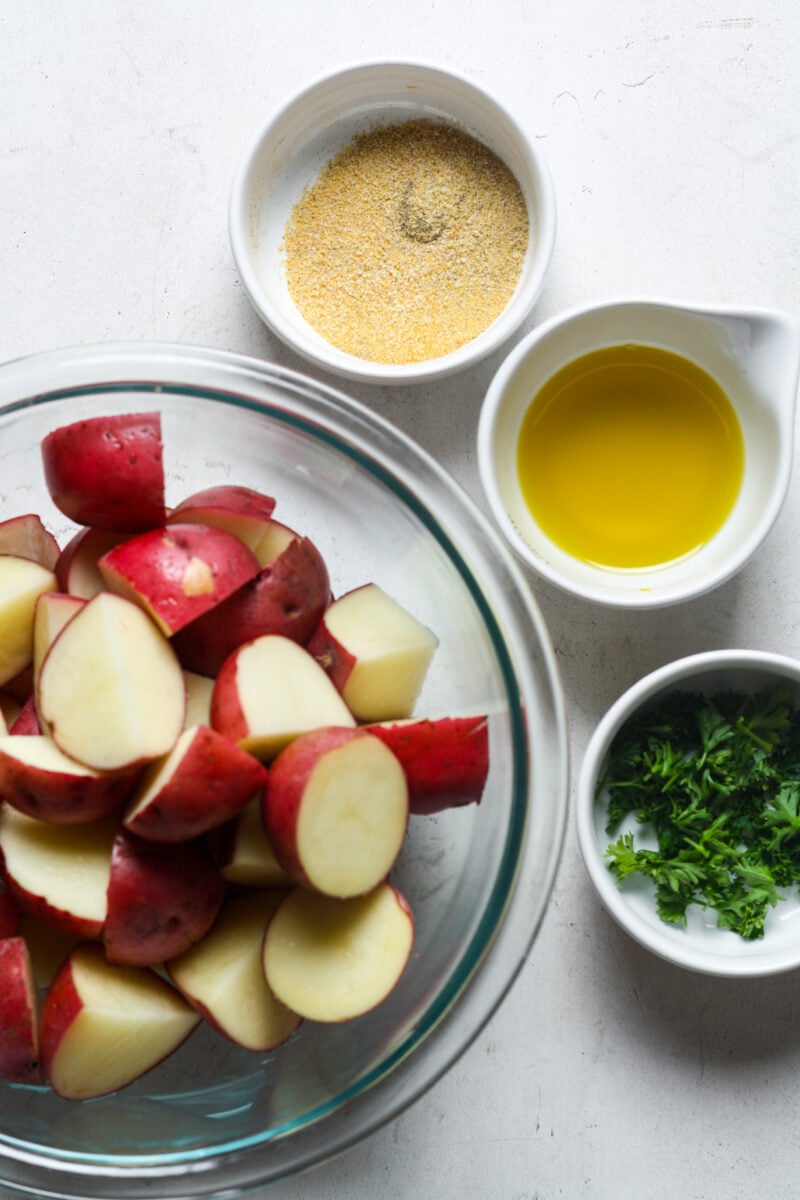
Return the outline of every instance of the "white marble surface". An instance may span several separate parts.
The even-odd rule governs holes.
[[[241,351],[305,370],[258,322],[240,288],[227,243],[226,206],[232,171],[255,123],[300,83],[338,64],[374,56],[422,57],[450,65],[504,96],[546,150],[555,178],[561,222],[551,276],[528,326],[570,304],[614,293],[646,292],[701,301],[764,304],[800,311],[800,8],[790,0],[575,0],[290,0],[72,0],[0,0],[0,361],[57,346],[114,339],[170,340]],[[412,1110],[334,1163],[255,1194],[266,1200],[394,1200],[431,1195],[515,1200],[768,1197],[795,1200],[797,1185],[800,982],[796,974],[738,984],[695,976],[666,966],[636,947],[601,912],[584,873],[570,824],[561,870],[541,936],[511,994],[477,1043]],[[738,577],[706,599],[665,612],[629,616],[569,601],[531,579],[557,651],[569,706],[573,772],[598,716],[631,681],[670,658],[702,648],[739,644],[800,654],[800,474],[764,548]],[[346,388],[408,431],[446,465],[480,503],[473,436],[481,400],[499,357],[465,375],[419,389]]]

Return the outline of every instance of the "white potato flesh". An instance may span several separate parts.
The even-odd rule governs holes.
[[[0,807],[0,845],[6,874],[16,887],[32,897],[40,899],[52,909],[80,920],[102,924],[106,914],[106,894],[110,878],[111,851],[118,824],[117,818],[66,826],[53,824],[30,817],[5,804]]]
[[[331,681],[319,665],[302,647],[285,637],[268,635],[257,639],[243,648],[238,655],[236,679],[240,705],[250,732],[240,744],[257,757],[270,758],[301,733],[326,725],[354,727],[355,720]]]
[[[297,534],[291,529],[279,522],[271,520],[256,544],[251,547],[259,562],[262,567],[274,562],[293,541],[297,538]]]
[[[10,680],[33,661],[33,625],[36,603],[40,595],[58,590],[58,581],[53,573],[34,561],[11,555],[0,555],[0,685]]]
[[[186,703],[184,675],[172,648],[150,619],[135,604],[109,593],[100,593],[75,615],[56,639],[41,668],[38,689],[38,707],[53,739],[66,754],[100,770],[111,770],[147,761],[169,752],[183,728]]]
[[[386,877],[402,847],[408,820],[408,792],[404,773],[396,757],[376,738],[358,737],[321,755],[305,786],[297,820],[297,854],[311,885],[326,894],[339,897],[359,896],[370,890]]]
[[[327,629],[356,661],[342,689],[344,701],[360,721],[376,721],[394,717],[406,717],[412,713],[437,646],[437,639],[429,629],[377,585],[370,584],[346,594],[329,606],[324,619]]]
[[[260,792],[235,819],[235,828],[231,835],[231,841],[227,849],[227,856],[221,864],[221,873],[228,882],[251,887],[277,887],[291,883],[291,878],[278,862],[264,826],[261,810],[261,797]]]
[[[265,927],[286,892],[276,890],[249,892],[228,899],[213,927],[206,936],[168,966],[170,976],[190,1002],[199,1005],[202,1011],[222,1033],[238,1044],[255,1051],[266,1051],[284,1042],[299,1024],[300,1018],[274,997],[265,980],[262,962],[262,949]]]
[[[10,735],[0,738],[0,752],[9,755],[19,762],[51,773],[90,778],[99,778],[99,773],[93,769],[64,754],[49,737],[42,735]]]
[[[188,728],[198,724],[211,725],[210,712],[214,683],[214,679],[188,671],[184,671],[184,679],[186,691],[186,709],[183,727]]]
[[[268,927],[264,941],[264,969],[268,984],[283,1003],[305,1018],[322,1022],[342,1022],[371,1010],[391,992],[407,963],[413,942],[413,919],[404,901],[390,884],[383,883],[366,896],[342,900],[297,888],[281,903]]]
[[[33,660],[34,678],[38,678],[42,664],[52,643],[71,618],[83,607],[85,601],[78,597],[62,593],[45,593],[39,597],[35,608],[33,634]]]
[[[74,950],[70,960],[75,990],[83,1003],[80,1011],[63,1035],[50,1067],[50,1078],[55,1090],[66,1098],[79,1099],[106,1094],[123,1086],[160,1062],[184,1040],[200,1020],[199,1016],[175,989],[149,969],[113,966],[105,962],[100,946],[82,945]]]

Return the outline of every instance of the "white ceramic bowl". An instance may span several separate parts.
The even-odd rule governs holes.
[[[542,288],[554,245],[556,221],[554,192],[548,167],[534,139],[501,103],[465,77],[422,62],[364,62],[334,71],[297,92],[258,130],[242,158],[233,184],[229,213],[230,239],[234,258],[249,299],[266,324],[298,353],[317,366],[352,379],[385,384],[417,383],[445,376],[474,362],[501,346],[529,314]],[[485,331],[459,349],[435,359],[407,365],[386,365],[362,359],[331,346],[300,314],[288,291],[281,247],[286,225],[294,206],[328,160],[357,135],[378,126],[421,117],[450,124],[474,136],[498,155],[517,178],[527,203],[532,234],[519,283],[506,309]]]
[[[578,780],[576,805],[579,845],[588,874],[607,911],[637,942],[669,962],[709,975],[753,977],[779,973],[800,966],[800,890],[779,888],[785,898],[768,912],[763,939],[748,941],[733,932],[717,928],[715,914],[694,905],[688,910],[685,928],[663,922],[656,912],[651,883],[633,876],[619,885],[603,860],[608,844],[617,838],[606,833],[606,797],[597,791],[615,735],[641,708],[676,690],[708,694],[728,690],[749,694],[776,684],[786,685],[800,701],[800,661],[772,653],[732,649],[701,653],[672,662],[640,680],[617,700],[599,724],[588,745]],[[625,823],[619,832],[628,831]]]
[[[618,607],[644,608],[674,604],[710,591],[739,570],[762,542],[781,509],[790,479],[800,355],[800,327],[795,319],[777,311],[708,307],[638,298],[608,300],[572,308],[537,327],[512,350],[495,375],[484,402],[478,433],[478,459],[482,483],[493,515],[517,555],[537,573],[563,589],[588,600]],[[734,508],[718,533],[694,554],[660,568],[643,570],[613,570],[586,563],[562,550],[539,527],[524,502],[515,463],[521,423],[535,395],[546,381],[569,362],[596,349],[627,343],[645,344],[672,351],[697,364],[715,379],[727,394],[739,417],[745,444],[744,478]]]

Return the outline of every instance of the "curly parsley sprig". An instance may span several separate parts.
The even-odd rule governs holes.
[[[766,913],[782,898],[779,890],[800,882],[800,713],[788,688],[777,686],[752,694],[675,692],[636,716],[621,729],[612,745],[608,765],[597,789],[608,801],[606,832],[612,837],[629,816],[655,836],[657,849],[638,847],[633,832],[623,832],[606,849],[607,864],[619,883],[637,873],[653,881],[658,915],[666,922],[685,925],[687,910],[692,903],[716,912],[717,924],[749,940],[763,937]]]

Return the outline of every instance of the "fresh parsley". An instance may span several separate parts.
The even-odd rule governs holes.
[[[685,925],[688,906],[696,904],[716,912],[717,924],[749,940],[763,937],[766,913],[783,897],[781,891],[800,882],[800,713],[788,688],[777,686],[752,694],[675,692],[639,713],[617,733],[597,794],[608,797],[606,833],[615,840],[606,848],[606,863],[619,883],[636,874],[653,880],[657,913],[666,922]],[[635,839],[648,831],[657,848],[643,848]],[[640,827],[639,835],[619,829],[631,816]]]

